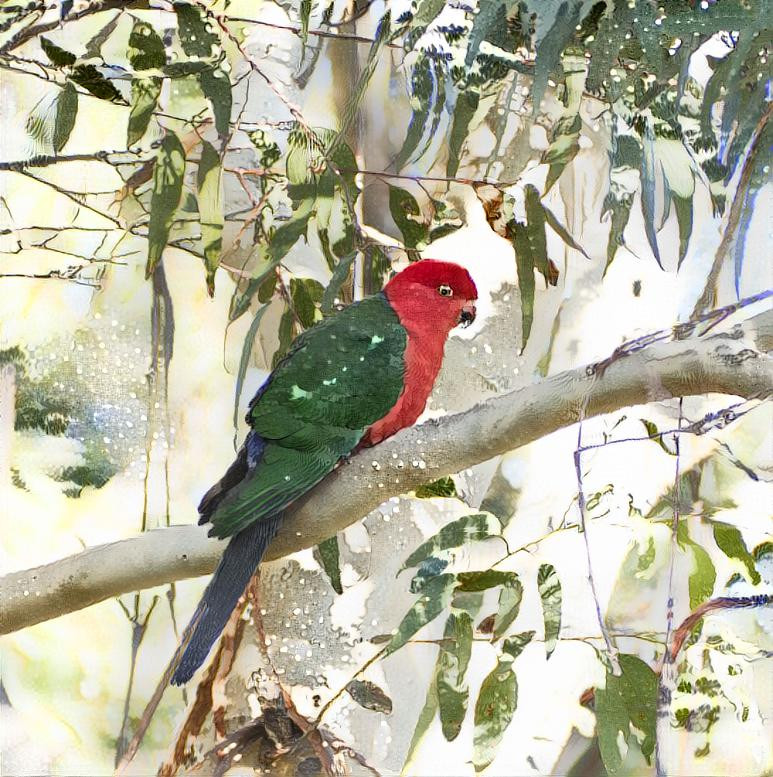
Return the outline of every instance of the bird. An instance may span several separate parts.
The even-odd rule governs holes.
[[[173,663],[172,685],[182,685],[190,680],[221,633],[281,523],[286,509],[356,451],[376,444],[415,422],[423,411],[441,367],[446,340],[454,327],[471,325],[476,314],[477,287],[468,271],[456,263],[422,258],[394,275],[380,291],[346,307],[299,334],[249,403],[246,419],[250,428],[236,458],[219,481],[206,492],[198,507],[200,524],[210,524],[209,536],[231,538],[186,630]]]

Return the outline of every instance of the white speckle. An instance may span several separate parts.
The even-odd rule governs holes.
[[[372,460],[372,468],[376,471],[380,471],[381,467],[381,466],[378,461],[374,460],[373,462]]]
[[[371,339],[371,344],[375,345],[379,343],[383,342],[384,338],[377,335],[373,335]]]

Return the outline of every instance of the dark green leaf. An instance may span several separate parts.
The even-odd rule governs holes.
[[[536,286],[534,276],[534,260],[526,226],[514,220],[508,223],[507,231],[515,250],[516,266],[518,277],[518,285],[521,301],[522,331],[522,350],[526,345],[530,334],[534,312],[534,298]]]
[[[75,124],[78,108],[78,98],[77,91],[73,85],[68,82],[56,97],[56,113],[53,134],[53,144],[55,152],[59,153],[67,142]]]
[[[264,304],[256,313],[245,336],[242,348],[235,386],[233,421],[234,429],[238,428],[238,420],[239,406],[245,378],[255,340],[260,324],[262,318],[269,306]]]
[[[331,278],[323,294],[321,304],[321,310],[323,314],[328,315],[332,312],[334,303],[338,296],[343,285],[349,277],[352,265],[357,255],[356,251],[339,260],[338,264],[336,265]]]
[[[446,573],[433,578],[424,585],[418,600],[405,615],[400,624],[396,633],[385,649],[384,656],[394,653],[413,637],[420,629],[433,620],[447,607],[451,599],[456,578],[454,574]]]
[[[511,667],[512,657],[501,658],[495,668],[484,680],[481,686],[475,708],[474,721],[475,725],[474,734],[473,764],[476,772],[482,771],[493,761],[504,734],[513,717],[517,704],[517,682],[515,674]]]
[[[514,659],[518,657],[532,640],[535,635],[535,631],[525,631],[511,636],[505,639],[502,644],[503,653],[510,655]]]
[[[212,23],[205,16],[201,9],[197,6],[186,3],[175,3],[174,8],[177,18],[180,41],[184,52],[187,56],[203,59],[211,59],[220,46],[219,38],[212,30]]]
[[[419,593],[426,584],[428,580],[434,578],[445,570],[449,564],[449,560],[440,558],[430,557],[421,562],[416,573],[410,582],[409,589],[411,593]]]
[[[454,497],[457,495],[455,483],[451,477],[445,477],[423,485],[417,488],[415,492],[416,497],[421,498],[444,497]]]
[[[278,260],[270,263],[255,277],[250,279],[244,291],[240,294],[234,293],[229,311],[229,321],[231,322],[237,319],[247,311],[254,296],[261,290],[268,279],[273,276],[276,281],[276,270],[279,264]],[[269,301],[267,299],[260,302]]]
[[[688,579],[688,584],[691,610],[695,609],[705,601],[711,598],[716,580],[716,571],[710,556],[701,546],[694,542],[690,542],[693,555],[694,567]]]
[[[560,581],[553,565],[549,564],[542,564],[539,569],[537,578],[538,590],[542,604],[545,636],[546,657],[550,658],[556,646],[561,626],[562,592]]]
[[[469,89],[459,93],[454,110],[449,143],[448,159],[445,173],[449,177],[455,177],[458,171],[462,147],[467,136],[471,121],[478,107],[481,95],[476,91]]]
[[[494,619],[492,630],[492,639],[496,641],[505,634],[519,613],[523,592],[523,587],[517,576],[505,582],[500,592],[498,606],[498,610]]]
[[[277,349],[272,358],[272,370],[276,368],[277,364],[284,358],[294,338],[295,317],[292,310],[287,308],[282,315],[278,328],[279,344]]]
[[[444,633],[444,638],[438,658],[435,675],[439,705],[439,712],[443,736],[450,742],[458,736],[466,714],[469,692],[464,677],[470,660],[473,636],[472,619],[467,612],[452,612],[447,620]]]
[[[497,535],[501,529],[498,521],[493,515],[486,513],[479,513],[462,517],[445,525],[438,533],[424,542],[410,554],[400,570],[418,566],[426,559],[448,549],[459,548],[468,543]]]
[[[680,267],[687,253],[693,224],[693,205],[691,197],[684,197],[673,195],[673,201],[678,223],[679,233],[679,250],[678,267]]]
[[[641,746],[642,752],[649,764],[650,756],[654,753],[656,721],[656,708],[658,689],[658,682],[657,675],[646,663],[636,656],[628,654],[619,654],[619,660],[622,672],[622,695],[630,722],[642,735]]]
[[[428,238],[428,227],[424,220],[417,201],[409,191],[389,185],[389,205],[392,218],[402,234],[404,245],[408,248],[421,248],[426,245]]]
[[[108,101],[121,104],[126,104],[126,103],[120,92],[114,87],[112,83],[103,76],[95,66],[90,65],[78,65],[73,68],[70,74],[70,78],[76,83],[81,86],[97,98]]]
[[[605,274],[613,260],[619,247],[624,244],[624,231],[628,223],[634,198],[628,196],[618,199],[610,193],[605,199],[602,213],[602,217],[607,213],[611,213],[610,230],[607,247],[607,262],[605,268]]]
[[[314,325],[317,306],[321,301],[324,289],[318,281],[308,278],[291,278],[290,283],[290,294],[294,310],[302,326],[306,329]]]
[[[308,39],[310,19],[312,8],[312,4],[311,0],[301,0],[300,7],[300,11],[301,31],[300,36],[305,48]],[[301,53],[303,58],[305,51]]]
[[[715,521],[713,525],[714,540],[721,551],[730,558],[738,559],[746,568],[750,582],[755,585],[761,581],[761,577],[756,568],[754,560],[746,545],[742,535],[738,528],[726,523]]]
[[[39,39],[41,47],[52,64],[58,67],[66,67],[71,66],[75,63],[77,59],[75,55],[59,47],[48,39],[42,36]]]
[[[457,590],[466,592],[483,591],[499,585],[512,585],[517,578],[516,573],[501,571],[493,569],[478,571],[457,573],[458,586]]]
[[[343,593],[340,571],[340,553],[337,534],[320,543],[317,548],[318,559],[323,569],[328,577],[335,592],[339,595]],[[364,704],[352,694],[356,701],[364,706],[368,706]],[[390,707],[389,711],[391,711],[391,702]]]
[[[389,696],[378,686],[374,683],[366,680],[355,680],[350,681],[345,687],[350,696],[361,706],[366,709],[387,714],[392,712],[393,705]]]
[[[205,69],[199,74],[198,78],[202,91],[211,104],[215,120],[215,127],[220,137],[224,138],[229,133],[232,104],[232,92],[230,80],[227,73],[221,67]]]
[[[546,218],[539,191],[532,184],[527,184],[525,188],[525,204],[527,220],[527,231],[534,267],[543,275],[546,285],[556,285],[556,280],[551,269],[547,254],[546,232],[545,230]]]
[[[178,137],[168,129],[158,150],[154,167],[148,233],[148,257],[146,269],[146,277],[150,277],[161,258],[167,243],[174,216],[181,199],[183,178],[185,169],[185,151]]]
[[[142,139],[146,131],[152,115],[156,108],[162,85],[162,79],[154,76],[149,78],[136,78],[131,81],[131,109],[128,122],[127,146],[131,147]]]
[[[273,234],[267,251],[268,257],[272,262],[280,262],[301,236],[305,236],[309,221],[313,213],[313,200],[303,200],[293,213],[290,219],[280,225]]]
[[[132,29],[129,39],[129,48],[127,53],[130,64],[135,71],[162,69],[166,63],[166,56],[163,42],[151,25],[144,22],[136,21]]]
[[[621,680],[610,673],[607,673],[605,689],[596,688],[595,696],[596,728],[600,751],[604,766],[609,774],[615,774],[623,764],[623,755],[620,751],[618,742],[621,735],[626,744],[630,737],[630,727],[628,711],[622,693]]]
[[[222,168],[219,155],[213,146],[208,141],[202,141],[201,152],[197,175],[198,205],[200,216],[201,236],[205,262],[207,290],[210,296],[214,296],[215,273],[220,264],[222,248],[222,235],[224,224],[224,218],[222,198]]]

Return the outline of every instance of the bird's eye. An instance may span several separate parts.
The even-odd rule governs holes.
[[[441,296],[450,297],[453,295],[453,290],[449,285],[443,284],[438,287],[438,292]]]

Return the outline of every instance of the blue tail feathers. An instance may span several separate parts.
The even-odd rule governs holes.
[[[214,574],[191,620],[184,633],[182,643],[185,647],[183,654],[171,680],[175,686],[187,683],[206,658],[212,646],[225,627],[232,612],[280,525],[282,518],[281,513],[268,519],[257,521],[232,537]]]

